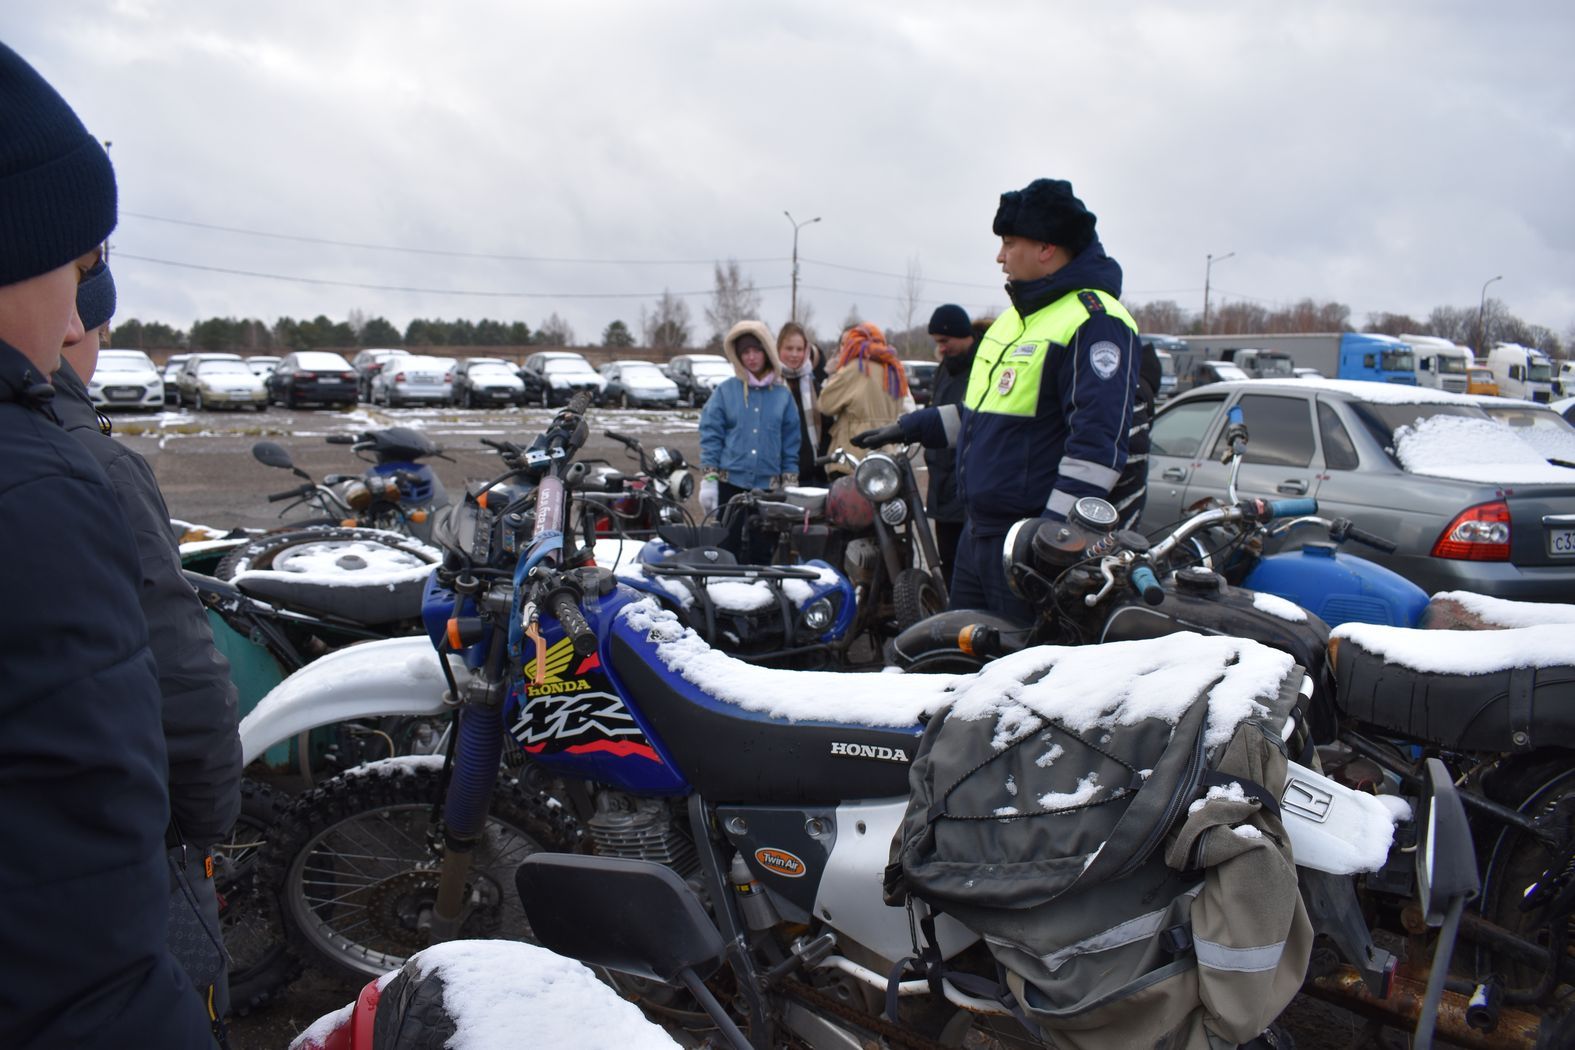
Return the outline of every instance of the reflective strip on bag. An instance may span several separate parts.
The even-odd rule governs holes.
[[[1230,947],[1201,939],[1194,935],[1194,952],[1200,965],[1215,970],[1248,973],[1273,971],[1278,967],[1285,945],[1284,941],[1262,947],[1240,948]]]

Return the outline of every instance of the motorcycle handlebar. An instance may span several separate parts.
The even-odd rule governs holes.
[[[1143,599],[1146,604],[1153,606],[1163,603],[1164,597],[1164,591],[1152,569],[1147,566],[1141,565],[1134,568],[1130,575],[1130,581],[1133,588]]]
[[[604,436],[613,440],[617,441],[632,450],[638,450],[640,447],[640,443],[637,439],[621,433],[610,430],[604,430]]]
[[[304,497],[313,493],[316,489],[316,485],[308,483],[292,490],[273,494],[267,497],[268,502],[278,502],[288,499]]]
[[[597,649],[597,638],[590,628],[572,594],[561,591],[551,599],[551,611],[571,640],[575,652],[581,656],[588,656]]]
[[[1305,497],[1303,498],[1266,501],[1266,518],[1278,518],[1297,517],[1307,515],[1313,515],[1317,513],[1318,506],[1316,498]]]
[[[1397,544],[1385,538],[1361,529],[1349,520],[1342,518],[1332,523],[1330,530],[1331,537],[1337,541],[1352,540],[1384,553],[1394,553],[1397,549]]]
[[[325,442],[329,444],[340,445],[354,445],[360,439],[353,435],[343,434],[337,434],[326,436]]]

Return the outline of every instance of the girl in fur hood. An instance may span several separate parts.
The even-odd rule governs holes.
[[[723,340],[723,352],[733,366],[736,375],[720,384],[707,400],[700,419],[701,467],[700,503],[707,516],[740,492],[796,484],[800,444],[800,423],[791,392],[782,380],[782,368],[770,330],[761,321],[747,320],[734,325]],[[752,533],[749,551],[742,549],[743,518],[736,515],[726,547],[748,562],[765,562],[770,553]]]

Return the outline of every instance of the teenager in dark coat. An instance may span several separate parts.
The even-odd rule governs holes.
[[[818,348],[809,343],[805,330],[797,322],[789,321],[782,326],[777,337],[777,354],[782,366],[782,378],[793,395],[793,402],[799,418],[800,440],[798,478],[801,485],[824,486],[827,480],[824,468],[815,463],[822,440],[823,425],[819,410],[818,396],[826,375]]]
[[[0,1045],[9,1048],[209,1047],[213,1036],[187,978],[165,947],[169,880],[163,840],[168,814],[166,756],[155,667],[136,593],[140,577],[129,525],[100,466],[56,421],[49,377],[58,366],[60,346],[83,336],[75,305],[76,289],[115,223],[116,193],[108,157],[57,93],[14,52],[0,43],[0,489],[0,549],[5,550],[4,601],[0,601],[0,808],[7,829],[0,857],[0,897],[6,909],[0,928]]]

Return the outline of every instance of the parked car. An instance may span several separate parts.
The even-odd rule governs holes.
[[[1303,367],[1293,367],[1293,374],[1295,378],[1323,378],[1322,373],[1315,368]]]
[[[282,360],[281,356],[269,355],[254,355],[246,358],[245,362],[252,372],[260,377],[266,378]]]
[[[164,392],[164,399],[166,404],[179,404],[177,380],[181,369],[190,355],[183,353],[171,355],[164,364],[161,370]]]
[[[433,356],[407,355],[388,360],[373,378],[370,399],[373,403],[393,407],[414,403],[445,405],[450,404],[455,362],[451,359]]]
[[[1430,592],[1459,589],[1513,599],[1566,601],[1575,590],[1575,470],[1550,464],[1534,448],[1504,433],[1470,397],[1430,388],[1321,379],[1257,380],[1216,384],[1178,396],[1158,411],[1150,436],[1148,491],[1140,528],[1149,533],[1182,517],[1185,508],[1203,498],[1226,498],[1229,468],[1220,461],[1228,408],[1241,406],[1251,436],[1239,483],[1242,497],[1314,496],[1324,517],[1344,517],[1399,546],[1391,556],[1364,548],[1362,556],[1388,566]]]
[[[675,407],[678,399],[678,388],[673,381],[663,376],[652,362],[637,360],[609,362],[601,368],[601,376],[607,382],[602,396],[606,403],[619,405],[624,408],[639,407]]]
[[[541,351],[527,356],[518,374],[524,385],[524,395],[527,403],[537,403],[545,407],[565,404],[574,393],[584,390],[592,391],[594,403],[602,404],[605,381],[581,354],[570,351]]]
[[[352,365],[357,375],[358,399],[364,401],[371,400],[371,382],[388,360],[398,357],[409,356],[410,352],[404,349],[372,348],[359,351],[352,360]]]
[[[1492,371],[1485,367],[1469,367],[1467,371],[1467,384],[1466,393],[1470,395],[1476,395],[1497,396],[1500,392],[1496,377]]]
[[[1568,421],[1575,423],[1575,397],[1571,397],[1555,402],[1549,406],[1551,409],[1559,413]]]
[[[524,384],[513,367],[499,358],[463,358],[454,365],[451,392],[451,403],[467,408],[489,405],[524,405]]]
[[[180,378],[182,403],[189,402],[198,410],[251,408],[259,412],[267,410],[268,398],[264,380],[252,372],[245,361],[231,357],[200,355],[186,362]]]
[[[198,352],[185,355],[180,369],[176,375],[176,402],[182,407],[194,404],[196,384],[195,376],[197,365],[205,361],[218,361],[241,362],[242,358],[238,354],[222,352]]]
[[[326,351],[296,351],[285,356],[267,379],[269,399],[291,409],[308,402],[332,406],[354,407],[357,401],[357,376],[350,363],[338,354]]]
[[[1242,368],[1229,362],[1204,360],[1196,363],[1189,375],[1189,388],[1196,388],[1216,383],[1246,380],[1250,377]]]
[[[1575,467],[1575,426],[1552,406],[1517,399],[1497,397],[1476,397],[1475,401],[1491,417],[1509,426],[1519,438],[1536,449],[1550,461],[1563,466]]]
[[[938,364],[933,361],[902,361],[912,396],[916,405],[926,405],[930,402],[933,380]]]
[[[716,386],[735,374],[733,367],[724,356],[711,354],[683,354],[674,357],[668,364],[667,375],[678,389],[680,401],[692,407],[698,407],[704,404]]]
[[[125,408],[160,409],[164,403],[164,386],[159,371],[150,358],[141,351],[108,349],[100,352],[95,372],[87,384],[90,397],[95,406],[101,408]]]

